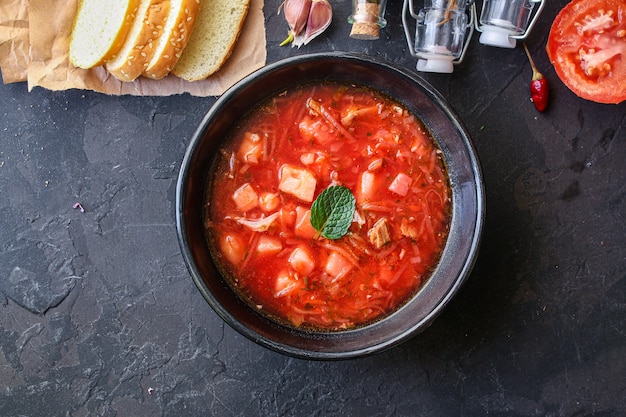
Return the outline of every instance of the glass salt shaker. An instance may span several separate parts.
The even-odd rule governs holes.
[[[411,55],[418,58],[416,67],[418,71],[444,73],[452,73],[454,65],[461,63],[463,59],[473,32],[476,12],[473,0],[426,0],[423,8],[416,13],[413,4],[413,0],[404,0],[402,17],[405,35]],[[415,40],[412,39],[409,20],[409,16],[415,20]]]
[[[528,35],[535,24],[544,6],[544,0],[483,0],[483,4],[479,19],[476,23],[476,30],[481,32],[479,43],[486,45],[507,48],[515,48],[517,40],[524,40]],[[531,20],[533,9],[535,9],[534,15]],[[539,5],[536,9],[534,5]]]

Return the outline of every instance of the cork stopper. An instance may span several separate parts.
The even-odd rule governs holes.
[[[378,23],[379,19],[380,5],[376,3],[363,2],[365,3],[359,3],[356,7],[354,15],[352,17],[353,23],[350,35],[351,38],[363,40],[375,40],[379,38],[379,34],[380,28]]]

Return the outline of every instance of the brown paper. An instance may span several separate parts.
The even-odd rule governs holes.
[[[244,77],[265,64],[266,58],[266,43],[263,10],[263,0],[251,0],[249,11],[241,33],[233,52],[223,67],[208,79],[194,82],[187,82],[174,76],[168,76],[160,80],[153,80],[141,77],[133,82],[122,82],[114,78],[102,67],[86,70],[75,68],[69,63],[68,54],[71,27],[79,0],[2,0],[11,3],[6,7],[0,6],[0,22],[7,21],[7,27],[13,28],[10,33],[0,32],[0,48],[6,49],[11,53],[0,62],[5,82],[19,81],[15,74],[23,74],[23,67],[26,60],[28,85],[29,91],[38,86],[51,90],[86,89],[113,95],[139,95],[162,96],[186,93],[197,96],[217,96]],[[24,33],[20,39],[15,28],[22,27],[25,23],[18,24],[18,15],[23,20],[25,14],[27,18],[27,46],[30,50],[29,54],[24,52]],[[7,80],[5,72],[12,77]]]
[[[27,80],[27,75],[29,60],[29,31],[28,0],[3,0],[0,4],[0,66],[4,83],[9,83],[23,81]]]

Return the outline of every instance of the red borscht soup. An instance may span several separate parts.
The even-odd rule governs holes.
[[[216,264],[235,291],[255,309],[275,320],[298,328],[331,331],[343,330],[365,325],[388,315],[400,307],[420,289],[437,263],[448,235],[451,209],[451,191],[442,154],[426,127],[401,104],[369,88],[328,83],[295,88],[272,98],[244,117],[221,147],[207,189],[205,219],[207,237]],[[313,227],[310,220],[312,204],[324,190],[337,184],[349,189],[356,203],[347,232],[342,237],[329,239]]]

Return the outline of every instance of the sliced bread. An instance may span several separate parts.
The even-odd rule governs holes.
[[[106,69],[114,76],[121,81],[132,81],[141,75],[147,66],[154,53],[154,48],[163,31],[169,12],[170,4],[170,0],[140,0],[133,22],[124,44],[113,59],[106,62]]]
[[[172,71],[173,74],[187,81],[196,81],[206,78],[214,73],[223,65],[230,55],[238,38],[250,6],[250,0],[205,0],[201,6],[195,27],[190,39],[178,62]]]
[[[201,0],[170,0],[170,7],[163,31],[155,45],[154,54],[142,74],[147,77],[154,79],[160,79],[169,74],[174,67],[180,57],[183,50],[188,42],[198,14]],[[205,0],[209,2],[213,0]]]
[[[69,62],[76,67],[88,69],[101,65],[116,54],[123,44],[133,21],[133,14],[139,4],[139,0],[82,0],[79,5],[72,29],[69,46]]]

